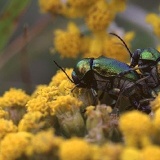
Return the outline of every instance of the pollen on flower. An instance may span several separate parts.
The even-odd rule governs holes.
[[[125,138],[126,145],[131,146],[138,146],[138,145],[142,146],[149,145],[150,143],[150,141],[149,136],[151,135],[152,125],[151,121],[148,115],[145,114],[138,111],[133,111],[131,112],[125,113],[120,117],[119,124],[120,129]]]
[[[122,157],[119,159],[124,160],[141,160],[142,158],[142,156],[141,151],[136,148],[132,147],[128,147],[124,148],[124,150],[122,152],[120,157]]]
[[[55,35],[54,42],[55,50],[59,52],[62,58],[63,57],[69,57],[76,58],[80,52],[81,46],[81,35],[79,30],[76,25],[73,25],[72,23],[68,25],[68,29],[67,31],[57,30],[55,31]]]
[[[10,90],[5,92],[4,94],[0,99],[1,104],[0,105],[2,108],[5,107],[25,107],[25,106],[27,102],[30,98],[30,96],[25,93],[26,92],[21,89],[19,89],[11,88]]]
[[[101,159],[113,159],[114,160],[119,159],[120,155],[123,150],[123,149],[122,145],[118,144],[114,144],[110,143],[112,144],[108,143],[110,144],[106,144],[101,147],[100,148],[100,155],[99,156],[103,158]]]
[[[86,23],[88,26],[93,32],[102,31],[106,29],[113,19],[114,17],[114,13],[109,5],[110,4],[108,4],[103,0],[99,0],[101,1],[97,1],[97,3],[96,3],[91,7],[90,8],[88,11],[88,13],[86,19]]]
[[[37,91],[37,96],[38,94],[37,98],[39,96],[42,97],[46,98],[48,100],[46,101],[51,101],[55,99],[56,99],[56,98],[60,93],[59,92],[59,88],[58,87],[53,85],[54,86],[48,85],[50,86],[47,86],[43,88],[38,92]]]
[[[8,112],[3,109],[0,107],[0,118],[7,118],[9,116]]]
[[[72,139],[64,141],[61,145],[60,148],[59,155],[61,160],[85,160],[92,159],[92,153],[91,146],[86,142],[82,139],[74,138],[72,138]]]
[[[50,107],[53,113],[60,114],[62,114],[68,111],[72,111],[73,112],[78,109],[79,109],[79,108],[82,104],[83,103],[76,98],[70,95],[65,95],[67,96],[58,96],[56,100],[51,102],[50,105]]]
[[[25,131],[30,132],[34,131],[33,132],[37,131],[42,128],[43,128],[46,122],[41,120],[43,119],[42,118],[44,117],[42,113],[38,111],[33,111],[35,112],[30,112],[26,113],[19,123],[18,126],[18,130],[21,131]]]
[[[9,133],[17,132],[17,126],[13,124],[14,123],[10,120],[0,119],[0,139],[1,139],[6,135]]]
[[[19,132],[15,133],[11,133],[5,136],[5,138],[1,141],[0,148],[0,159],[3,160],[11,160],[20,158],[25,152],[25,151],[28,146],[32,136],[32,134],[25,132]]]
[[[96,33],[94,37],[90,40],[89,39],[88,46],[88,50],[86,49],[84,50],[83,57],[94,57],[96,58],[102,55],[116,59],[122,61],[128,61],[128,52],[125,47],[124,47],[122,43],[118,38],[114,36],[108,35],[104,32],[98,33]],[[128,47],[130,47],[130,44],[135,35],[134,32],[126,32],[123,36],[123,38]]]
[[[56,75],[53,76],[51,81],[49,85],[52,86],[57,86],[58,87],[63,80],[68,80],[67,76],[62,72],[62,70],[58,70],[56,74]],[[68,75],[69,75],[70,78],[71,76],[71,74],[73,70],[72,68],[68,69],[70,68],[66,68],[65,71],[67,74]]]
[[[47,87],[47,85],[43,84],[45,85],[37,85],[31,96],[33,98],[37,97],[39,94],[39,93],[42,89]]]
[[[68,80],[63,80],[59,86],[59,89],[60,95],[65,95],[72,94],[71,91],[74,87],[76,85],[72,83]]]
[[[52,129],[50,129],[50,130],[38,132],[31,140],[31,142],[28,148],[27,149],[26,154],[32,156],[30,155],[41,154],[46,154],[46,156],[50,154],[52,154],[54,159],[54,156],[57,156],[58,152],[57,154],[58,149],[61,144],[63,140],[61,138],[57,137],[54,136],[54,133]]]
[[[36,98],[34,98],[28,101],[26,105],[28,112],[31,112],[38,111],[45,115],[48,115],[49,114],[48,111],[49,108],[47,103],[47,99],[43,97],[39,96]]]
[[[145,160],[159,160],[160,154],[160,147],[155,145],[151,145],[146,147],[141,151],[142,155],[142,159]]]

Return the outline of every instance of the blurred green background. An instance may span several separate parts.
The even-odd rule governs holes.
[[[54,17],[48,14],[44,14],[40,13],[40,11],[37,0],[26,0],[22,1],[18,0],[10,1],[12,0],[0,0],[0,93],[1,95],[7,90],[12,87],[15,87],[25,89],[27,93],[31,93],[34,89],[36,85],[41,84],[48,84],[53,76],[56,72],[57,68],[53,62],[55,60],[63,67],[74,67],[78,59],[61,59],[58,54],[51,54],[50,51],[53,47],[53,30],[60,28],[65,28],[67,24],[68,19],[58,16]],[[152,29],[150,25],[146,24],[145,19],[146,14],[152,12],[159,13],[159,7],[160,3],[159,0],[154,0],[154,2],[150,0],[146,1],[147,0],[128,0],[127,4],[127,8],[125,12],[118,14],[115,21],[116,25],[125,31],[135,31],[136,36],[132,43],[132,50],[135,50],[136,48],[155,47],[158,43],[158,39],[153,35]],[[83,27],[84,25],[82,19],[76,19],[75,21],[85,33],[87,31]]]

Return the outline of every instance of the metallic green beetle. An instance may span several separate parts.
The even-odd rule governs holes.
[[[74,69],[72,73],[72,78],[77,87],[88,88],[93,90],[96,92],[100,90],[104,92],[107,92],[116,102],[115,106],[117,107],[117,106],[121,100],[122,97],[127,97],[134,108],[141,110],[145,112],[149,113],[150,111],[149,103],[145,104],[145,106],[144,106],[139,102],[143,99],[146,99],[148,96],[148,92],[147,88],[146,84],[143,84],[143,80],[140,79],[139,74],[135,71],[134,70],[129,72],[122,76],[119,76],[120,73],[126,70],[130,70],[130,66],[122,62],[109,58],[102,56],[101,57],[95,58],[86,58],[79,61]],[[146,88],[144,92],[143,88]],[[145,87],[142,86],[145,85]]]
[[[153,48],[139,49],[132,53],[129,49],[128,47],[121,37],[120,37],[114,33],[109,33],[119,38],[128,51],[129,55],[130,53],[131,60],[130,67],[131,67],[127,72],[127,70],[121,73],[121,75],[123,75],[131,71],[132,70],[138,70],[141,72],[141,76],[145,78],[147,84],[150,89],[151,94],[154,98],[159,94],[160,90],[160,52]]]
[[[110,34],[115,36],[119,39],[120,39],[123,44],[127,50],[130,55],[131,59],[130,67],[135,67],[137,64],[142,74],[149,73],[153,66],[156,66],[157,64],[160,60],[160,52],[155,49],[150,47],[150,48],[141,49],[137,49],[136,51],[132,53],[124,41],[121,37],[114,33],[110,33]],[[160,75],[160,72],[157,73]]]

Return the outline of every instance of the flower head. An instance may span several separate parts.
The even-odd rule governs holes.
[[[49,86],[44,87],[39,91],[37,91],[37,97],[35,98],[40,97],[42,97],[46,99],[48,101],[46,102],[51,101],[55,99],[56,99],[56,98],[60,93],[59,92],[59,88],[58,87],[53,85],[49,85]]]
[[[6,136],[1,142],[0,147],[0,159],[5,160],[11,160],[20,158],[25,152],[25,151],[28,146],[32,136],[30,133],[24,132],[18,132],[16,133],[11,133]]]
[[[142,158],[141,151],[136,148],[131,147],[127,147],[123,149],[125,150],[122,151],[120,158],[121,156],[121,160],[142,160]]]
[[[30,112],[26,113],[19,123],[18,126],[18,130],[21,131],[34,132],[38,131],[43,128],[46,123],[43,119],[43,117],[44,117],[42,113],[38,111],[33,111],[35,112]]]
[[[149,136],[151,135],[152,125],[151,121],[148,115],[145,114],[138,111],[130,111],[132,112],[125,113],[120,117],[119,124],[120,129],[122,132],[126,141],[126,144],[130,146],[144,146],[150,144],[150,141]]]
[[[69,112],[73,112],[73,114],[75,110],[76,112],[78,108],[79,111],[79,109],[82,104],[82,102],[75,98],[70,95],[65,95],[67,96],[58,96],[56,100],[51,102],[50,105],[50,107],[55,114],[57,115],[61,114],[60,115],[69,111]]]
[[[9,116],[8,112],[3,109],[0,107],[0,118],[7,118]]]
[[[54,115],[58,118],[59,126],[60,124],[61,132],[67,137],[71,137],[71,135],[82,136],[84,135],[85,130],[85,126],[83,118],[80,112],[80,107],[82,104],[82,102],[75,98],[70,95],[66,95],[68,96],[58,96],[56,100],[49,103],[53,115]]]
[[[52,86],[54,86],[59,87],[59,86],[63,80],[68,80],[67,76],[62,72],[62,70],[58,70],[56,74],[53,76],[51,81],[49,85]],[[65,71],[67,74],[68,76],[69,74],[70,79],[71,77],[71,76],[73,69],[66,68]]]
[[[25,93],[26,92],[21,89],[19,89],[11,88],[10,90],[5,92],[3,96],[1,97],[0,102],[1,102],[0,106],[3,107],[18,107],[16,106],[21,107],[25,107],[25,105],[30,98],[30,96]]]
[[[100,147],[99,155],[100,159],[107,159],[105,160],[109,159],[113,159],[114,160],[119,159],[120,155],[123,150],[123,149],[122,145],[118,144],[107,143],[105,144],[104,145]]]
[[[158,146],[151,145],[146,147],[141,151],[142,153],[142,159],[145,160],[159,160],[160,154],[160,147]]]
[[[27,149],[26,154],[30,156],[33,156],[37,154],[38,155],[46,155],[46,157],[51,154],[53,159],[56,158],[57,158],[57,154],[58,154],[57,152],[63,140],[61,138],[57,137],[54,136],[54,133],[52,129],[48,129],[50,130],[38,132],[31,140],[31,142]]]
[[[1,139],[6,135],[9,133],[17,132],[17,128],[13,123],[11,120],[0,119],[0,139]]]
[[[90,8],[88,11],[88,13],[86,19],[86,23],[90,29],[94,32],[104,31],[109,24],[110,24],[114,17],[114,13],[112,11],[111,7],[105,2],[107,1],[101,0],[100,1],[96,1],[98,2],[96,3],[91,7]]]
[[[88,46],[88,51],[86,48],[85,51],[83,54],[83,57],[94,57],[96,58],[102,55],[112,58],[122,61],[127,61],[128,59],[128,52],[125,47],[124,47],[122,43],[117,37],[108,35],[104,32],[100,32],[102,33],[96,33],[94,37],[90,40],[89,39]],[[128,32],[123,35],[123,38],[128,47],[130,47],[130,43],[134,37],[134,32]]]
[[[81,36],[80,32],[78,28],[75,24],[71,23],[68,25],[68,29],[67,31],[57,30],[55,32],[54,44],[56,51],[58,51],[60,53],[61,57],[70,57],[74,58],[77,57],[80,52],[81,40]]]
[[[91,156],[92,158],[91,146],[86,142],[82,139],[77,138],[73,138],[69,140],[67,140],[61,144],[59,154],[61,160],[85,160],[92,159]]]
[[[31,96],[32,98],[36,98],[39,94],[40,91],[41,93],[41,89],[42,90],[48,86],[44,84],[45,85],[37,85],[34,91]]]
[[[49,107],[47,103],[47,98],[40,96],[37,97],[32,99],[28,101],[26,105],[27,109],[29,112],[38,111],[45,115],[48,115],[49,114],[48,110],[49,112]]]

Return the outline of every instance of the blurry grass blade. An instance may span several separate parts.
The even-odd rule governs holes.
[[[12,1],[9,1],[5,7],[3,8],[3,12],[1,12],[2,14],[0,16],[0,36],[1,34],[0,43],[0,52],[3,49],[9,40],[9,39],[13,32],[17,24],[18,17],[19,17],[26,7],[31,1],[32,0],[25,0],[23,1],[16,0]]]
[[[23,33],[15,39],[9,44],[5,50],[1,52],[0,59],[0,69],[13,57],[18,53],[25,47],[26,43],[24,43],[24,37]],[[39,18],[35,23],[28,31],[27,43],[28,43],[35,37],[44,30],[45,27],[48,26],[48,25],[51,21],[50,17],[46,16],[43,16]]]

